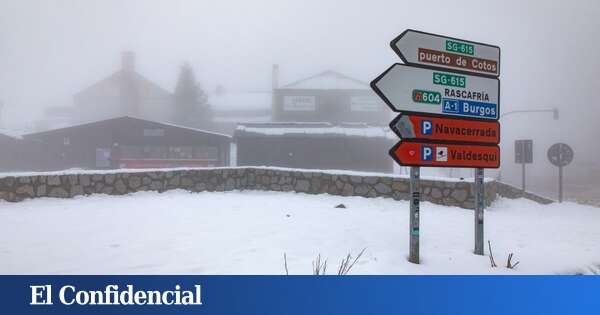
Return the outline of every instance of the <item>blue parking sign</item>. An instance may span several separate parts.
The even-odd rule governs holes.
[[[432,133],[433,128],[432,127],[432,121],[428,120],[422,120],[421,123],[421,131],[423,135],[431,135]]]
[[[433,148],[430,146],[425,146],[425,145],[421,147],[421,160],[426,161],[431,161],[433,158]]]

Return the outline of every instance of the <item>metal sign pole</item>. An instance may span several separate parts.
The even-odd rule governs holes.
[[[549,148],[547,154],[549,160],[553,165],[557,166],[559,170],[558,197],[558,201],[561,202],[563,201],[563,167],[571,163],[574,157],[574,153],[572,148],[566,144],[562,143],[556,143]]]
[[[559,166],[559,203],[562,203],[563,199],[563,166]]]
[[[474,217],[475,231],[474,235],[475,239],[474,253],[478,255],[484,255],[484,208],[485,204],[484,189],[484,168],[475,168],[475,213]]]
[[[522,166],[522,192],[525,193],[526,189],[526,179],[525,168],[525,164],[523,161]]]
[[[420,213],[420,167],[410,167],[410,187],[411,199],[410,208],[409,229],[410,237],[409,252],[409,261],[412,263],[419,264],[419,236],[420,232],[419,227]]]

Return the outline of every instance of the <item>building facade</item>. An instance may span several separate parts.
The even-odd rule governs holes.
[[[122,56],[121,69],[113,74],[74,95],[74,116],[80,123],[125,116],[132,116],[155,121],[162,121],[172,116],[173,106],[173,94],[144,77],[136,71],[135,62],[135,55],[131,52],[124,52]]]
[[[42,155],[43,151],[40,142],[25,139],[18,135],[7,134],[0,131],[0,172],[29,171],[41,170],[37,167],[43,159]]]
[[[314,76],[273,89],[273,101],[272,106],[273,122],[312,122],[349,123],[364,123],[372,125],[387,125],[389,118],[389,110],[379,99],[370,88],[368,84],[333,71],[326,71]]]
[[[368,84],[333,71],[327,71],[305,79],[278,87],[278,67],[274,65],[273,72],[272,118],[270,123],[240,123],[234,133],[237,149],[237,164],[248,166],[275,166],[314,169],[336,169],[392,173],[393,163],[386,153],[393,145],[396,138],[387,126],[390,116],[389,110],[372,91]]]
[[[58,170],[74,168],[89,169],[138,168],[195,167],[229,166],[231,137],[227,135],[136,118],[126,116],[37,133],[24,135],[24,139],[38,142],[43,146],[44,160],[40,166],[46,170]]]
[[[328,123],[258,123],[239,125],[234,134],[237,148],[237,164],[247,166],[274,166],[309,169],[335,169],[365,171],[389,173],[393,172],[393,160],[385,153],[394,145],[395,137],[388,127],[376,127],[363,124],[345,124],[339,125]]]

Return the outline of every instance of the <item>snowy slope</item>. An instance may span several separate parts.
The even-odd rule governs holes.
[[[502,268],[490,268],[488,257],[472,255],[473,235],[473,211],[423,203],[421,221],[422,265],[413,265],[406,261],[408,238],[408,203],[386,199],[251,191],[240,192],[198,193],[170,191],[162,194],[147,192],[124,196],[97,195],[72,199],[37,199],[16,203],[0,202],[0,274],[13,274],[276,274],[283,274],[283,252],[287,253],[290,274],[310,274],[312,261],[318,253],[329,259],[330,271],[350,251],[354,254],[366,247],[365,255],[350,274],[532,274],[590,272],[588,268],[600,264],[600,209],[568,203],[543,206],[530,201],[501,199],[486,211],[486,238],[491,240],[498,265],[505,265],[508,252],[513,251],[520,265],[513,271]],[[340,203],[346,204],[346,209],[333,208]]]

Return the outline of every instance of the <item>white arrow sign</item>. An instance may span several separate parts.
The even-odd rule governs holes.
[[[399,64],[395,64],[370,83],[372,88],[394,111],[401,112],[426,113],[474,118],[492,120],[498,120],[499,108],[499,79],[467,75],[422,68]]]
[[[406,30],[391,42],[391,47],[406,64],[415,65],[423,65],[433,67],[438,67],[491,76],[498,76],[500,71],[500,48],[496,46],[443,36],[412,30]]]

